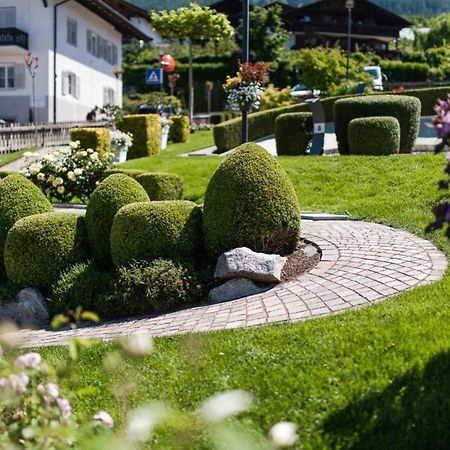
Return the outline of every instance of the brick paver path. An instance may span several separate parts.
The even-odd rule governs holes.
[[[447,266],[446,257],[431,243],[409,233],[377,224],[357,221],[336,221],[316,222],[303,220],[302,225],[302,237],[315,243],[322,251],[321,261],[310,273],[299,276],[296,280],[279,285],[266,293],[215,305],[202,306],[153,317],[137,318],[118,322],[109,322],[72,331],[23,330],[19,332],[23,346],[34,347],[62,344],[69,337],[75,336],[110,339],[138,332],[147,332],[156,336],[254,326],[279,322],[294,322],[326,315],[373,303],[414,287],[438,280],[443,276]]]

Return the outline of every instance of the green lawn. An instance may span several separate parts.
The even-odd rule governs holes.
[[[20,158],[26,152],[35,150],[35,148],[26,148],[19,151],[13,152],[14,153],[4,154],[0,155],[0,167],[1,167],[14,161]]]
[[[293,325],[277,325],[251,329],[157,339],[154,353],[136,366],[132,374],[137,390],[132,403],[139,404],[153,398],[191,410],[216,391],[239,388],[252,392],[256,405],[242,417],[245,423],[265,433],[271,425],[281,420],[290,420],[298,423],[301,439],[298,449],[450,449],[450,276],[443,281],[417,289],[375,306],[326,318]],[[444,156],[403,156],[391,157],[285,157],[279,159],[294,183],[302,209],[347,213],[354,217],[385,223],[423,235],[425,226],[431,220],[430,207],[440,198],[435,183],[441,176],[445,162]],[[78,398],[76,408],[79,413],[90,415],[101,409],[109,410],[120,421],[118,406],[109,390],[126,368],[111,374],[103,370],[102,359],[111,344],[101,344],[85,352],[74,370],[79,382],[77,386],[70,385],[71,390],[86,387],[95,389],[91,396]],[[169,149],[163,156],[129,162],[127,167],[176,172],[184,178],[187,198],[201,202],[209,178],[220,161],[219,157],[191,158],[171,158]],[[67,353],[65,348],[50,348],[42,352],[52,360],[58,361]],[[440,232],[428,237],[449,255],[450,246]]]

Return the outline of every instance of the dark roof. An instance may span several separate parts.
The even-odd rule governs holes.
[[[146,10],[135,5],[127,1],[123,0],[102,0],[106,3],[121,14],[129,19],[129,18],[134,17],[140,17],[150,21],[150,13]]]
[[[148,41],[152,39],[137,28],[129,21],[127,17],[123,15],[109,4],[111,0],[75,0],[79,3],[113,25],[119,31],[126,37],[133,37],[141,40]]]

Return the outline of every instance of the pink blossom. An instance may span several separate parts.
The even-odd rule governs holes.
[[[22,394],[26,392],[27,387],[29,383],[29,377],[25,374],[13,374],[6,378],[0,378],[0,388],[6,389],[10,389],[12,391],[17,394]]]
[[[93,417],[95,422],[99,424],[105,425],[106,427],[111,428],[114,426],[114,422],[110,414],[104,411],[100,411]]]
[[[30,368],[36,369],[40,368],[42,360],[40,354],[36,353],[27,353],[16,358],[14,365],[17,367]]]
[[[70,404],[68,400],[64,398],[58,398],[56,401],[58,407],[60,411],[60,413],[61,419],[66,420],[71,417],[72,414],[72,410]]]

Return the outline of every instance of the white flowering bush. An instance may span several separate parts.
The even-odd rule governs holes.
[[[56,150],[46,155],[39,160],[31,160],[27,167],[22,171],[23,175],[29,179],[42,190],[45,195],[52,201],[69,202],[76,198],[83,202],[87,202],[90,196],[97,186],[105,171],[110,165],[113,154],[108,154],[102,159],[97,152],[92,149],[81,149],[79,140],[76,142],[71,142],[68,149]],[[25,156],[31,159],[34,154],[25,154]]]
[[[272,450],[292,447],[298,440],[296,424],[281,421],[269,430],[267,438],[246,430],[237,421],[237,417],[252,407],[252,398],[246,391],[236,390],[217,393],[205,400],[196,410],[190,411],[173,409],[159,402],[150,402],[129,410],[130,398],[135,397],[133,378],[139,362],[153,351],[153,339],[146,333],[138,333],[116,342],[103,357],[103,370],[118,382],[110,387],[122,415],[119,426],[107,411],[101,409],[90,417],[79,417],[72,405],[82,394],[83,388],[77,389],[78,378],[73,364],[77,362],[82,351],[96,343],[76,338],[69,341],[68,359],[53,367],[44,361],[39,353],[27,353],[14,357],[0,350],[0,449],[17,449],[63,450],[68,448],[96,450],[158,448],[189,449],[200,448],[246,450]],[[68,324],[69,316],[57,316],[52,323]],[[88,312],[83,312],[79,318],[93,316]],[[4,345],[5,340],[0,329],[0,344]],[[65,393],[63,387],[68,385],[72,388]],[[9,336],[16,335],[8,328]]]

